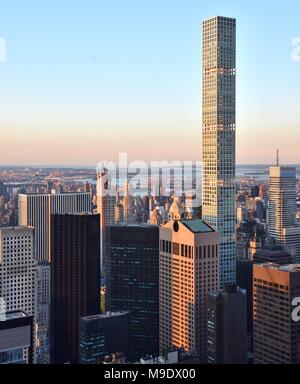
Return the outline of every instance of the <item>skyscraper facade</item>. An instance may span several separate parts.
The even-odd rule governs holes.
[[[113,312],[130,310],[129,358],[134,359],[139,358],[145,355],[150,354],[156,356],[158,355],[159,338],[159,228],[155,226],[143,224],[144,225],[122,225],[110,226],[108,229],[109,252],[107,262],[107,279],[106,302],[107,310]]]
[[[129,321],[130,311],[121,311],[119,312],[108,312],[104,314],[100,314],[80,318],[80,364],[99,364],[105,355],[110,355],[117,352],[127,356],[128,348],[129,326]]]
[[[189,352],[193,352],[199,356],[200,362],[206,363],[207,323],[207,295],[212,291],[219,290],[219,235],[209,226],[201,220],[186,220],[180,221],[174,220],[160,227],[160,330],[160,353],[166,354],[173,347],[177,348],[181,347]]]
[[[0,228],[0,298],[5,301],[6,312],[11,312],[20,310],[24,311],[35,319],[36,315],[37,293],[37,268],[34,256],[34,249],[33,228],[24,226],[22,227],[14,227]]]
[[[49,331],[50,290],[50,261],[51,257],[50,252],[50,231],[51,225],[50,220],[52,214],[77,213],[87,213],[91,212],[91,202],[92,198],[91,193],[50,193],[48,194],[19,194],[19,225],[29,225],[34,227],[35,257],[38,262],[37,270],[38,272],[38,292],[37,325],[38,348],[36,349],[38,363],[48,363],[50,358]]]
[[[50,329],[51,337],[51,363],[79,363],[79,317],[99,314],[100,306],[100,223],[99,215],[85,214],[66,215],[52,215],[51,220],[51,323]]]
[[[220,235],[220,284],[235,283],[236,264],[234,235],[235,231],[235,158],[236,114],[235,110],[236,102],[236,19],[221,17],[215,17],[203,22],[203,110],[202,127],[203,163],[203,220],[217,230]]]
[[[90,192],[88,193],[63,193],[41,194],[19,194],[19,225],[29,225],[35,228],[35,256],[37,261],[45,261],[49,262],[51,258],[50,253],[50,221],[51,215],[56,214],[91,213],[91,203],[92,197]]]
[[[104,273],[106,266],[106,256],[109,251],[107,241],[107,227],[116,223],[115,213],[117,201],[116,196],[111,194],[111,187],[110,172],[104,166],[97,170],[97,211],[100,215],[100,258],[101,272]]]
[[[294,308],[292,299],[300,297],[300,266],[294,264],[286,266],[282,266],[272,263],[254,264],[253,269],[253,330],[254,352],[254,364],[300,364],[300,322],[293,321],[292,314]]]
[[[0,319],[0,364],[32,364],[34,361],[34,347],[35,343],[34,330],[34,325],[33,316],[28,315],[23,311],[20,310],[16,311],[4,313],[4,317]]]
[[[207,340],[208,354],[208,364],[246,364],[247,360],[247,306],[246,293],[240,290],[235,286],[227,285],[223,290],[209,294],[207,307],[208,309],[208,336]]]
[[[296,203],[296,168],[292,167],[280,166],[270,167],[269,209],[268,216],[268,230],[269,236],[275,239],[280,244],[287,248],[294,258],[294,262],[300,262],[300,226],[296,226],[296,212],[297,208]]]

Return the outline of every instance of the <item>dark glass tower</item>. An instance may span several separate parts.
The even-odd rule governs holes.
[[[106,312],[108,313],[84,317],[80,318],[80,364],[96,364],[101,362],[105,355],[110,355],[113,353],[123,353],[126,357],[128,350],[129,318],[130,313],[126,310],[121,312]]]
[[[51,363],[79,363],[79,321],[81,316],[87,316],[99,313],[100,309],[100,225],[99,215],[83,214],[66,215],[53,215],[51,219],[51,321]]]
[[[247,311],[246,294],[233,285],[226,285],[224,290],[214,293],[213,292],[208,295],[207,310],[208,338],[207,340],[208,364],[246,364],[247,360]]]
[[[148,225],[120,225],[109,227],[108,233],[109,249],[109,256],[107,262],[107,310],[114,312],[120,310],[130,310],[129,358],[134,359],[138,358],[147,354],[158,355],[159,349],[159,227]]]

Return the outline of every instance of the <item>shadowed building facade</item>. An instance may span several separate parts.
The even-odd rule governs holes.
[[[106,302],[106,309],[112,312],[130,310],[129,358],[134,359],[147,355],[158,355],[159,345],[159,227],[145,224],[146,225],[118,225],[108,227],[108,240],[109,250],[106,273],[107,279]]]
[[[240,290],[235,286],[226,285],[224,289],[218,292],[210,293],[208,297],[208,337],[207,341],[208,353],[208,364],[247,364],[247,303],[246,292]]]
[[[105,355],[110,355],[114,353],[121,353],[127,356],[128,350],[129,322],[129,318],[130,314],[129,311],[122,311],[120,312],[108,312],[104,314],[99,314],[80,318],[80,364],[99,364]]]
[[[51,272],[51,363],[79,363],[79,317],[93,315],[99,313],[100,307],[100,224],[99,215],[85,214],[78,214],[52,215],[51,220],[51,257],[52,261]]]

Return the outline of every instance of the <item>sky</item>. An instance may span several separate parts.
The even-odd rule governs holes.
[[[0,0],[0,36],[6,43],[6,61],[0,62],[0,164],[29,165],[93,165],[102,160],[116,160],[120,152],[127,152],[129,160],[201,160],[201,28],[203,20],[217,15],[237,18],[237,160],[238,164],[275,163],[276,148],[280,148],[282,163],[300,163],[300,61],[292,60],[292,40],[300,36],[300,0],[270,1],[253,0],[248,2],[237,0],[215,1],[189,0],[18,0]]]

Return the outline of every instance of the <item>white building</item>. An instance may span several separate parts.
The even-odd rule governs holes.
[[[236,19],[221,17],[215,17],[203,22],[203,115],[202,119],[203,155],[203,220],[219,232],[220,236],[220,282],[221,288],[227,283],[234,283],[236,278],[236,247],[234,238],[236,221],[235,202],[235,170],[236,110]]]
[[[22,311],[33,317],[35,323],[37,311],[37,264],[34,255],[34,245],[33,228],[24,226],[20,227],[16,227],[0,228],[0,296],[5,304],[5,309],[7,313],[11,312]]]
[[[34,227],[35,233],[35,248],[37,261],[45,261],[49,262],[51,258],[50,253],[50,224],[51,214],[63,214],[67,213],[71,214],[78,213],[91,213],[91,204],[92,197],[90,192],[81,192],[79,193],[27,194],[19,194],[19,225],[29,225]]]
[[[282,245],[291,253],[294,258],[295,262],[300,263],[300,228],[296,223],[296,213],[297,209],[296,198],[296,168],[293,167],[279,166],[270,167],[269,207],[268,218],[268,232],[269,236],[274,238],[278,243]]]

